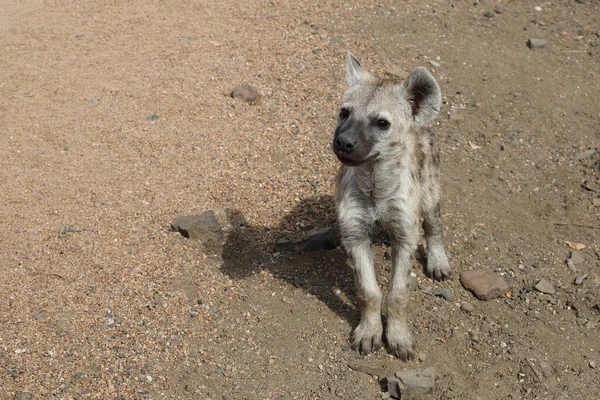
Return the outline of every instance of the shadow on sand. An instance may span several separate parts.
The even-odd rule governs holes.
[[[222,256],[222,271],[233,279],[243,279],[264,270],[268,271],[275,277],[304,290],[318,298],[334,312],[354,326],[358,323],[359,313],[355,306],[353,275],[345,254],[341,248],[324,244],[330,250],[302,251],[294,246],[276,246],[276,242],[305,237],[309,231],[334,226],[335,214],[332,196],[324,196],[304,200],[285,216],[276,227],[258,227],[250,225],[242,214],[235,210],[226,211],[231,229],[225,240]]]
[[[305,290],[319,299],[352,326],[356,326],[360,318],[354,286],[353,273],[345,253],[339,245],[339,239],[334,227],[329,233],[310,236],[312,232],[322,232],[335,225],[335,211],[332,196],[323,196],[304,200],[275,227],[258,227],[250,225],[242,214],[235,210],[227,210],[226,214],[231,228],[223,246],[222,259],[222,271],[233,279],[243,279],[264,270],[268,271],[275,277]],[[391,263],[380,257],[375,256],[375,267],[379,282],[389,282]],[[373,236],[373,244],[389,249],[389,236],[379,229]],[[416,259],[424,270],[426,263],[425,249],[420,245],[415,253]],[[316,242],[304,240],[297,245],[289,241],[278,247],[277,242],[308,237],[316,237]]]

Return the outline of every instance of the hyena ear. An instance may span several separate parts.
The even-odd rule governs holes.
[[[360,84],[364,77],[365,73],[362,68],[359,61],[348,51],[346,58],[345,68],[346,72],[346,79],[348,84],[351,88]]]
[[[402,94],[411,106],[414,123],[418,125],[425,125],[432,121],[438,115],[441,104],[441,92],[437,83],[428,70],[422,67],[418,67],[412,71],[402,84]]]

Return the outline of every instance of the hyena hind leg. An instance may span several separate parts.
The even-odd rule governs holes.
[[[451,269],[447,255],[443,243],[443,227],[441,215],[441,208],[439,195],[432,198],[431,193],[429,193],[429,202],[424,201],[422,205],[423,228],[427,246],[427,257],[426,274],[433,279],[440,281],[451,278]]]

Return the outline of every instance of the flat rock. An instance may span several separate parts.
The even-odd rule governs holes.
[[[348,365],[352,370],[359,372],[365,373],[378,378],[386,376],[386,371],[382,368],[361,362],[355,362]]]
[[[250,85],[242,85],[235,87],[232,91],[231,96],[234,98],[239,99],[249,104],[254,104],[260,101],[261,96],[257,89]]]
[[[585,151],[576,155],[575,158],[576,161],[580,161],[586,159],[595,155],[596,151],[595,149],[592,149]]]
[[[470,290],[479,300],[488,300],[503,296],[511,289],[503,278],[489,269],[480,269],[476,270],[463,272],[460,276],[461,283],[465,289]]]
[[[533,50],[537,49],[544,48],[547,46],[547,42],[545,39],[533,38],[529,38],[527,42],[527,47]]]
[[[394,399],[411,400],[415,400],[431,398],[435,385],[435,367],[430,367],[423,369],[414,369],[397,372],[393,375],[383,378],[381,382],[386,387],[390,397]]]
[[[578,275],[574,280],[574,284],[577,285],[582,285],[584,280],[587,278],[587,274],[580,274],[582,275]]]
[[[575,250],[571,252],[570,258],[569,258],[573,265],[581,264],[581,263],[585,262],[585,260],[579,251]]]
[[[549,294],[554,294],[556,293],[556,289],[554,287],[549,281],[545,279],[541,279],[534,287],[536,290],[542,293]]]
[[[444,298],[445,300],[452,301],[453,297],[451,292],[449,288],[445,287],[441,288],[439,288],[434,291],[433,293],[435,296]]]
[[[506,11],[506,7],[503,5],[499,4],[494,7],[494,11],[498,14],[501,14]]]
[[[600,191],[600,185],[597,184],[597,183],[586,180],[583,184],[583,187],[588,190],[591,191],[599,193]]]
[[[397,77],[401,79],[405,79],[409,74],[409,72],[399,66],[394,66],[386,71],[386,74],[391,75]]]
[[[182,216],[175,219],[171,224],[171,229],[180,233],[185,237],[200,241],[204,244],[204,246],[212,250],[216,250],[222,244],[223,238],[223,234],[222,229],[215,215],[214,211],[208,210],[200,215]]]
[[[15,394],[14,399],[15,400],[31,400],[33,397],[31,393],[25,392],[19,392]]]

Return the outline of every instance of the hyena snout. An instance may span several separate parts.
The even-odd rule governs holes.
[[[345,153],[352,153],[355,149],[358,143],[357,139],[352,135],[346,134],[342,134],[335,139],[335,146],[336,150]]]

